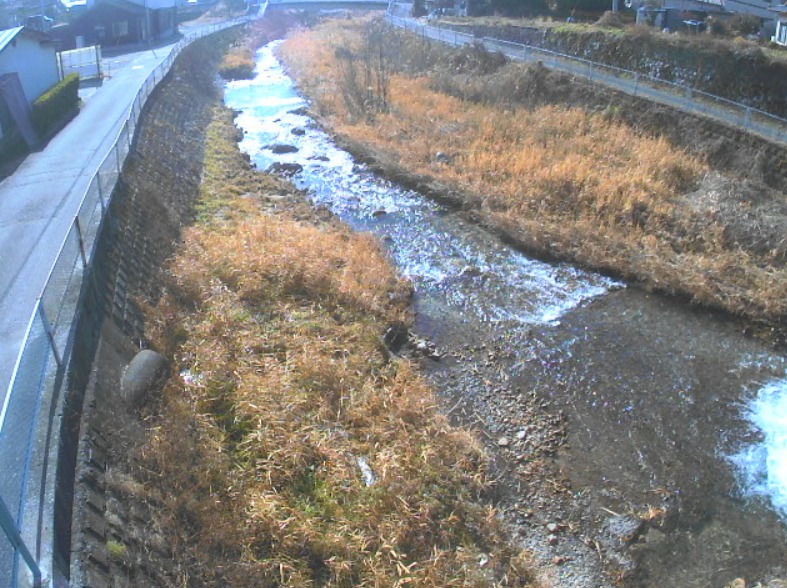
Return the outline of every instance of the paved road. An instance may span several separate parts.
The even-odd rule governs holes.
[[[140,86],[153,69],[168,56],[175,42],[169,45],[111,58],[111,75],[99,89],[82,92],[84,102],[80,113],[42,151],[30,154],[13,174],[0,183],[0,401],[5,395],[31,314],[46,282],[49,272],[78,209],[81,199],[100,163],[107,154],[124,123],[132,102]]]

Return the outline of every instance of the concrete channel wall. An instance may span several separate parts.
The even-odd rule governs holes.
[[[94,266],[116,186],[121,183],[123,166],[135,140],[137,125],[148,98],[168,73],[181,51],[195,39],[250,21],[250,16],[203,28],[185,37],[174,47],[168,57],[149,75],[130,102],[129,114],[118,135],[92,179],[30,318],[23,346],[19,353],[0,416],[0,537],[0,588],[39,586],[68,586],[71,502],[78,427],[82,398],[97,337],[97,325],[103,302],[97,287]]]

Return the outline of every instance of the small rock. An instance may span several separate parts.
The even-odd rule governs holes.
[[[521,430],[517,432],[516,436],[517,440],[521,441],[525,439],[527,435],[527,431],[525,430]]]
[[[308,158],[311,161],[315,161],[326,162],[330,161],[330,158],[324,155],[315,155],[317,156],[312,156]]]
[[[389,326],[386,330],[383,336],[383,342],[390,351],[397,354],[401,349],[409,340],[409,331],[404,323],[397,322]]]
[[[509,439],[508,438],[504,436],[505,437],[500,437],[497,442],[499,447],[509,447],[510,443]]]
[[[267,173],[276,174],[287,177],[293,176],[303,170],[303,167],[297,163],[290,163],[274,162],[266,171]]]
[[[274,144],[268,146],[268,149],[275,154],[285,154],[294,153],[298,152],[298,148],[292,145],[284,144]]]
[[[434,160],[439,163],[447,164],[451,162],[451,158],[448,155],[441,151],[439,151],[435,153]]]
[[[663,541],[667,537],[665,533],[658,529],[654,527],[650,527],[645,535],[645,539],[646,543],[651,544],[657,544]]]
[[[556,556],[552,559],[552,563],[555,565],[561,565],[565,563],[566,562],[566,558],[561,556]]]
[[[558,538],[555,534],[550,534],[547,539],[547,541],[550,546],[554,546],[558,544]]]
[[[120,388],[122,396],[132,406],[137,408],[143,405],[151,394],[162,387],[168,376],[168,361],[163,355],[151,350],[141,350],[132,360],[124,371],[121,379]]]
[[[546,526],[547,531],[551,534],[555,534],[558,530],[559,528],[557,524],[553,522],[549,522]]]
[[[305,135],[306,131],[304,129],[296,127],[296,128],[291,129],[291,134],[298,136],[302,136]]]
[[[467,265],[459,273],[460,277],[477,277],[483,274],[479,267]]]
[[[373,212],[372,215],[375,218],[379,218],[386,215],[387,211],[383,209],[380,209]]]

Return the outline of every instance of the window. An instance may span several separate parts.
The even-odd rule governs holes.
[[[787,45],[787,22],[783,21],[779,21],[777,24],[777,28],[776,35],[774,39],[778,44]]]
[[[116,38],[128,36],[129,29],[127,20],[112,22],[112,29],[113,37]]]

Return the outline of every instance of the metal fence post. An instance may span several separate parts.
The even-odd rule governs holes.
[[[7,538],[12,547],[19,552],[30,570],[33,574],[34,586],[41,586],[42,576],[41,572],[35,560],[25,544],[14,522],[14,520],[3,499],[0,497],[0,526],[4,531]]]
[[[80,221],[78,216],[76,216],[74,221],[74,225],[76,229],[78,240],[79,248],[81,256],[83,263],[83,268],[87,268],[88,264],[87,260],[87,256],[85,250],[83,234]]]
[[[63,359],[57,347],[54,335],[53,324],[49,321],[39,298],[38,305],[38,309],[41,320],[48,337],[54,356],[59,368],[63,366]]]
[[[95,176],[96,182],[98,189],[99,198],[102,207],[102,211],[105,211],[107,207],[104,197],[100,173],[100,168]]]

